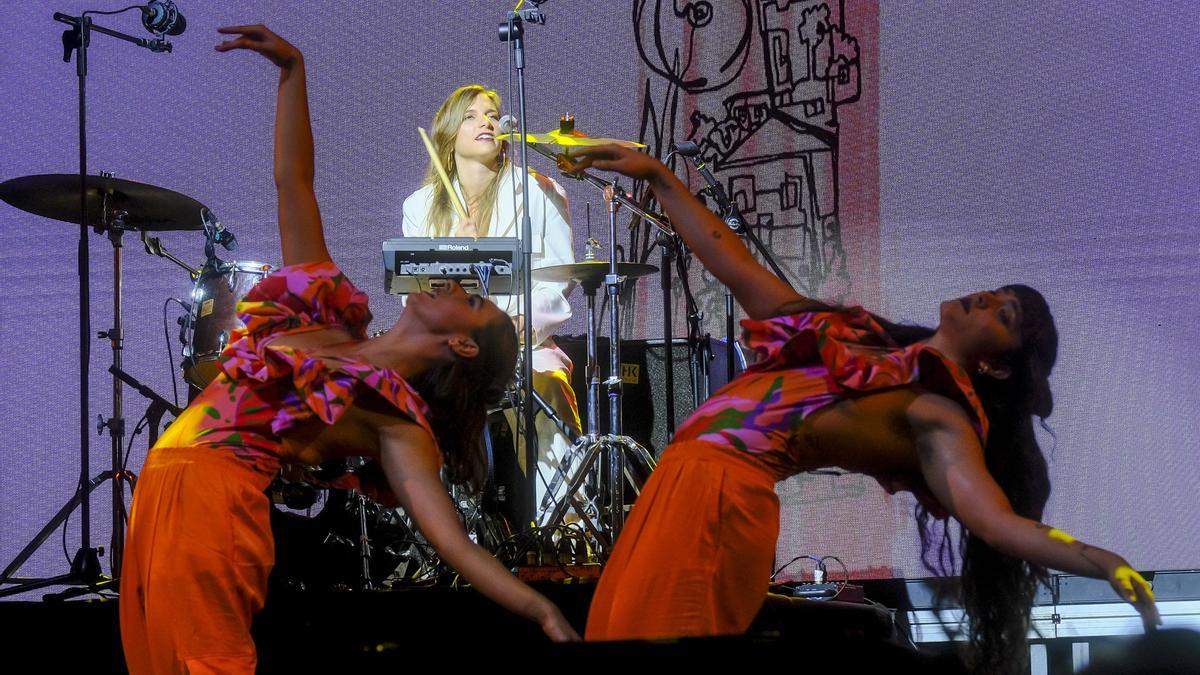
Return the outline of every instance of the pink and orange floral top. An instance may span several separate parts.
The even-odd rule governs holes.
[[[859,395],[915,383],[959,402],[967,412],[982,443],[986,439],[988,423],[984,410],[965,370],[923,342],[900,348],[869,313],[859,307],[845,310],[805,312],[767,319],[742,321],[746,343],[758,357],[755,364],[704,402],[677,430],[673,442],[696,440],[718,443],[757,455],[780,479],[802,470],[795,452],[799,448],[801,423],[808,415],[832,403]]]
[[[355,338],[364,339],[371,318],[367,297],[331,262],[285,266],[259,282],[238,305],[239,317],[245,325],[231,333],[230,343],[219,357],[221,372],[170,427],[156,447],[206,446],[231,452],[268,474],[280,469],[281,436],[300,422],[315,418],[329,425],[334,425],[363,390],[372,390],[404,415],[434,435],[428,421],[428,406],[403,378],[393,370],[346,358],[309,356],[299,349],[270,343],[269,337],[341,326]]]

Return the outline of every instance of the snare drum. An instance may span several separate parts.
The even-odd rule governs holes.
[[[203,389],[214,379],[219,369],[216,359],[227,345],[231,331],[243,325],[237,316],[236,305],[246,293],[273,270],[272,265],[251,261],[222,262],[214,267],[205,267],[193,286],[191,294],[191,311],[187,321],[183,359],[184,379],[195,387]]]

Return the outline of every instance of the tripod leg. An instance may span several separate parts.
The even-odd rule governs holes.
[[[587,532],[591,533],[595,540],[599,543],[601,550],[611,552],[612,543],[611,539],[603,531],[598,524],[587,515],[587,511],[585,505],[579,501],[577,497],[573,496],[572,502]]]
[[[68,574],[21,584],[0,591],[0,598],[54,585],[83,584],[65,590],[59,593],[47,594],[42,599],[48,602],[59,601],[108,589],[115,590],[118,583],[116,579],[103,579],[97,549],[80,549],[72,563],[71,569]]]
[[[582,437],[580,441],[588,440],[592,441],[585,454],[579,468],[574,475],[568,485],[566,493],[569,497],[560,501],[547,519],[545,525],[551,526],[561,523],[572,500],[578,492],[592,467],[599,457],[602,445],[589,437]]]
[[[544,414],[556,427],[562,435],[569,439],[570,443],[575,443],[579,439],[579,434],[572,429],[561,417],[557,412],[535,389],[531,389],[532,397],[540,412]]]
[[[85,493],[77,489],[75,493],[39,532],[17,555],[0,575],[0,584],[12,578],[21,566],[63,523],[76,508],[80,506],[85,497]],[[95,476],[88,484],[86,490],[86,495],[90,495],[98,486],[113,477],[113,471],[107,470]]]
[[[575,437],[570,446],[563,451],[561,457],[556,457],[556,449],[560,446],[556,443],[557,437],[547,444],[548,458],[554,473],[547,484],[542,476],[545,492],[540,504],[540,514],[545,515],[546,511],[551,508],[567,495],[561,496],[564,484],[570,480],[571,469],[576,463],[585,446],[580,441],[580,437]]]
[[[625,466],[626,470],[625,475],[631,485],[639,495],[640,490],[656,467],[656,462],[651,454],[647,449],[636,442],[626,438],[622,444],[628,460]]]
[[[77,581],[74,575],[69,573],[64,575],[23,583],[17,584],[5,589],[0,590],[0,598],[32,591],[38,589],[61,584],[69,584]]]

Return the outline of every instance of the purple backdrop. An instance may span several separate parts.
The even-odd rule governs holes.
[[[1020,279],[1044,289],[1056,313],[1064,344],[1053,382],[1057,396],[1052,461],[1055,490],[1048,517],[1068,532],[1123,552],[1140,568],[1200,567],[1194,486],[1200,484],[1197,345],[1200,275],[1196,69],[1193,44],[1200,10],[1186,3],[1132,5],[1107,0],[1079,10],[945,3],[885,3],[879,10],[879,44],[869,44],[879,96],[880,299],[859,298],[892,318],[932,322],[937,299]],[[417,185],[425,163],[416,136],[447,92],[464,82],[481,81],[506,90],[506,50],[494,34],[507,2],[426,4],[397,31],[391,12],[363,4],[316,12],[311,2],[187,3],[189,27],[171,55],[155,55],[104,37],[93,38],[89,84],[89,169],[174,188],[210,206],[243,242],[237,259],[278,262],[270,150],[275,72],[253,55],[213,53],[217,25],[260,20],[296,42],[307,53],[318,158],[317,187],[334,256],[374,297],[378,326],[394,322],[399,304],[380,292],[379,241],[399,233],[400,202]],[[76,229],[0,205],[0,365],[5,381],[0,407],[8,447],[0,475],[0,563],[6,563],[71,494],[78,472]],[[534,128],[552,126],[561,112],[573,112],[585,131],[620,137],[638,137],[642,80],[629,4],[560,2],[546,4],[550,24],[529,29],[530,121]],[[75,67],[62,61],[56,10],[74,14],[95,3],[9,2],[0,9],[0,178],[77,170]],[[920,576],[905,498],[885,499],[870,480],[796,478],[779,486],[785,509],[780,554],[837,554],[859,569]],[[163,302],[189,291],[185,272],[149,255],[131,237],[125,252],[126,369],[169,398],[172,378],[163,329]],[[111,321],[111,247],[91,237],[93,327],[104,330]],[[106,342],[93,342],[91,411],[109,415]],[[28,577],[64,572],[66,564],[56,536],[21,569]],[[165,233],[163,244],[188,261],[199,262],[202,242],[194,233]],[[93,495],[93,543],[107,541],[109,491],[103,487]],[[568,184],[578,241],[582,240],[584,202],[600,200],[587,186]],[[92,436],[92,473],[109,466],[108,438]],[[140,396],[126,389],[126,413],[131,427],[145,408]],[[140,34],[134,15],[98,19],[101,24]],[[131,467],[139,467],[146,451],[144,435],[134,441]],[[68,528],[67,549],[78,547],[78,515]]]

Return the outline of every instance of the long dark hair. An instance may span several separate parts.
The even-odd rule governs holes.
[[[488,408],[500,400],[515,371],[518,341],[513,324],[507,315],[503,315],[470,335],[480,348],[473,358],[457,357],[408,380],[430,407],[429,420],[443,455],[445,476],[451,482],[475,491],[482,489],[487,475],[487,461],[482,439]]]
[[[1003,358],[1012,373],[1003,381],[971,371],[970,376],[990,422],[985,452],[985,465],[1018,515],[1040,521],[1051,490],[1047,464],[1037,441],[1033,424],[1034,415],[1043,420],[1053,412],[1053,398],[1047,380],[1057,358],[1058,335],[1047,302],[1037,290],[1021,284],[1003,287],[1016,295],[1022,307],[1021,347]],[[1046,568],[1001,554],[960,526],[953,532],[949,523],[939,524],[920,503],[914,509],[921,541],[923,563],[930,572],[941,575],[953,572],[952,541],[958,540],[961,562],[960,601],[969,618],[969,657],[973,671],[988,673],[1016,672],[1024,667],[1031,608],[1038,585],[1049,580]],[[905,346],[930,337],[935,331],[926,327],[896,324],[880,320],[894,341]]]

